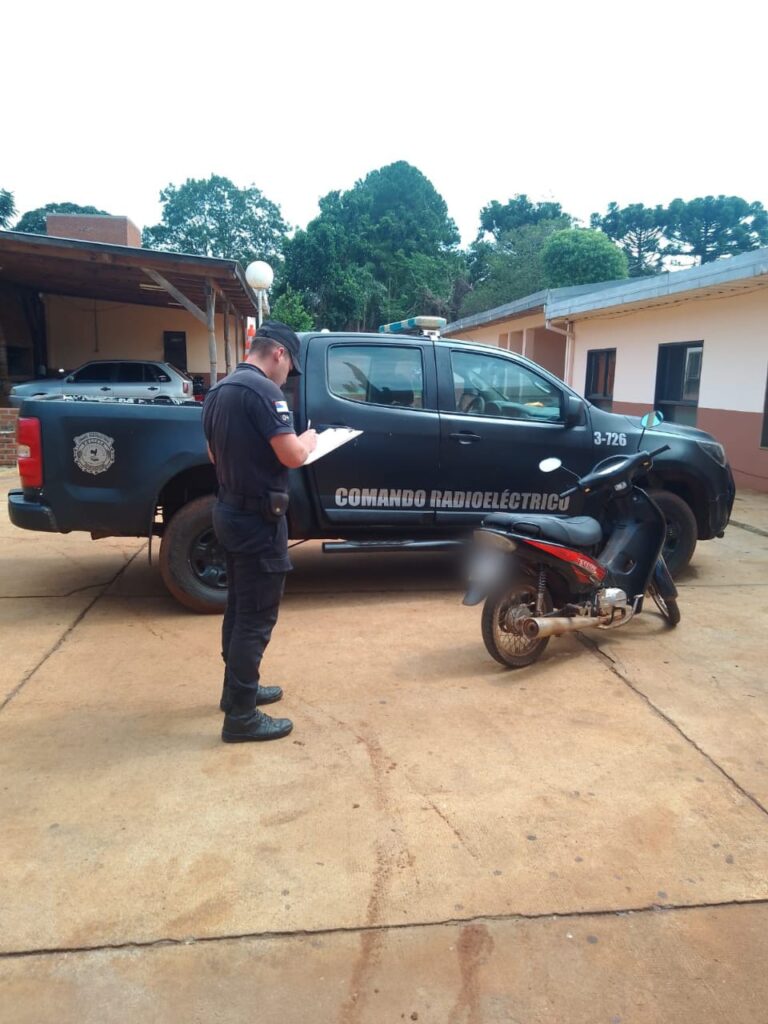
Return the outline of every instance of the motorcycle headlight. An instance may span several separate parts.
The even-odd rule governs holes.
[[[727,459],[724,447],[720,443],[712,441],[703,442],[697,440],[698,447],[721,467],[726,467]]]

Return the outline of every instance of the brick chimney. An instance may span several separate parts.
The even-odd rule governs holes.
[[[139,230],[128,217],[118,216],[75,214],[47,214],[46,219],[46,234],[51,236],[135,247],[141,247],[141,235]]]

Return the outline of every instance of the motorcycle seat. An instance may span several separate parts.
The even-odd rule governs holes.
[[[601,525],[596,519],[587,516],[563,517],[552,515],[526,515],[518,513],[492,513],[484,518],[482,525],[495,529],[501,529],[576,547],[591,547],[600,543],[603,538]]]

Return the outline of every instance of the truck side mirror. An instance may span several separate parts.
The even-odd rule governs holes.
[[[567,428],[583,424],[584,420],[584,404],[580,399],[573,395],[566,395],[565,416],[565,426]]]

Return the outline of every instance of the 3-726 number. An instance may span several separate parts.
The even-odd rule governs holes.
[[[593,431],[594,443],[596,446],[603,445],[623,447],[627,445],[627,437],[626,433],[610,432],[605,432]]]

